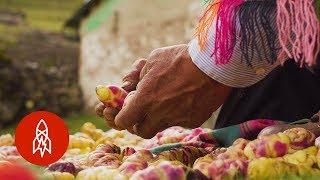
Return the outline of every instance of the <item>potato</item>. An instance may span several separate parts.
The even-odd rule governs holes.
[[[294,128],[303,128],[308,130],[313,133],[316,137],[320,136],[320,124],[319,122],[313,123],[315,122],[307,122],[309,123],[301,124],[285,124],[270,126],[265,128],[259,133],[258,137],[264,136],[272,134],[276,134],[280,132],[284,132],[286,130]]]

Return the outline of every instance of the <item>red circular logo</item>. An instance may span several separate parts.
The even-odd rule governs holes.
[[[38,111],[30,114],[26,116],[21,120],[16,129],[15,134],[15,143],[18,150],[22,157],[31,163],[38,165],[46,166],[55,162],[61,158],[66,151],[68,147],[69,140],[69,136],[68,129],[63,120],[58,116],[50,112],[42,111]]]

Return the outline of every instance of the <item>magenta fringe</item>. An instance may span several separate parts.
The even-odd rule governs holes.
[[[315,5],[318,0],[220,0],[220,4],[216,18],[215,31],[215,41],[212,56],[216,64],[227,64],[231,59],[237,41],[240,39],[240,47],[242,52],[242,56],[249,65],[253,57],[251,53],[256,52],[261,58],[272,64],[276,59],[283,63],[287,59],[293,59],[302,66],[306,65],[311,66],[316,64],[317,57],[320,51],[320,23],[317,16]],[[270,22],[266,13],[270,13],[271,18],[274,6],[276,13],[276,30],[272,29],[273,23]],[[279,48],[275,46],[275,40],[278,39],[281,47]],[[260,38],[262,42],[260,49],[257,38]],[[240,28],[235,27],[238,22],[240,24]],[[263,2],[267,3],[271,4],[262,6]],[[236,34],[238,30],[242,34]],[[271,54],[267,55],[268,50]],[[258,32],[255,32],[255,26]],[[252,13],[249,12],[251,8]],[[254,46],[253,48],[249,46]]]
[[[222,0],[217,14],[216,21],[215,47],[213,51],[213,55],[216,64],[227,64],[232,56],[232,55],[236,41],[236,26],[235,28],[236,23],[236,19],[235,14],[237,7],[244,3],[244,0]]]
[[[277,19],[276,19],[278,30],[279,41],[282,48],[279,54],[279,59],[282,63],[288,58],[286,57],[292,58],[302,66],[306,64],[310,66],[314,65],[316,63],[316,59],[319,52],[320,32],[320,24],[316,14],[314,4],[315,4],[314,0],[277,0]]]

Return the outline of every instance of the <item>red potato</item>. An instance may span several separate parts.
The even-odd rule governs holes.
[[[96,87],[96,93],[98,98],[105,106],[114,108],[121,109],[123,105],[125,99],[128,94],[125,90],[119,87],[112,85],[104,86],[106,85],[100,85]]]

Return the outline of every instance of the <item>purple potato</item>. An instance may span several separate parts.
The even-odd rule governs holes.
[[[57,162],[52,164],[48,167],[49,172],[50,171],[66,172],[67,172],[74,175],[76,174],[76,168],[73,163],[69,162]]]

